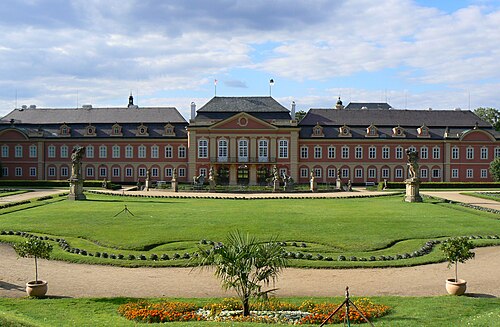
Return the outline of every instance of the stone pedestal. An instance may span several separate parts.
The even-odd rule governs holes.
[[[310,190],[313,192],[317,192],[318,188],[317,187],[317,182],[315,180],[311,180],[310,183]]]
[[[172,180],[171,183],[171,188],[173,192],[178,192],[178,182],[176,180]]]
[[[145,183],[144,189],[145,191],[149,191],[150,187],[151,184],[149,180],[146,180]]]
[[[69,180],[70,184],[70,192],[68,196],[68,200],[73,200],[71,201],[78,200],[86,200],[86,196],[83,193],[83,180],[79,179],[71,179]]]
[[[209,192],[215,192],[215,190],[216,184],[214,180],[212,179],[213,180],[209,180]]]
[[[406,186],[405,202],[422,202],[422,199],[419,193],[419,189],[420,181],[417,179],[409,179],[405,180]]]
[[[342,191],[343,191],[342,180],[339,178],[337,178],[336,181],[336,189]]]
[[[280,190],[280,181],[277,179],[276,178],[273,182],[273,192],[279,192]]]

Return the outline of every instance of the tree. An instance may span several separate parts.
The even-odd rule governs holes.
[[[480,107],[476,109],[475,108],[474,112],[477,116],[493,125],[494,128],[498,131],[500,131],[500,111],[494,108],[490,107]]]
[[[455,282],[458,282],[458,263],[464,263],[475,256],[475,253],[469,251],[474,248],[473,243],[465,237],[458,237],[454,238],[449,238],[442,244],[441,249],[443,252],[448,263],[448,268],[455,264]]]
[[[492,175],[494,180],[500,182],[500,157],[495,158],[490,164],[489,171],[490,169],[490,174]]]
[[[262,287],[269,284],[272,280],[273,284],[281,272],[287,265],[287,260],[285,257],[283,248],[273,238],[269,242],[263,243],[259,242],[248,234],[245,235],[239,231],[235,231],[228,234],[225,244],[217,244],[213,249],[209,250],[200,247],[198,252],[197,265],[202,267],[206,267],[211,265],[215,266],[215,276],[221,280],[224,289],[234,289],[242,303],[244,317],[250,314],[249,302],[251,297],[264,297],[274,289],[263,291]]]
[[[303,110],[302,110],[295,112],[295,120],[297,120],[299,122],[303,119],[306,114],[307,113]]]
[[[37,260],[38,258],[43,259],[48,259],[52,250],[52,245],[36,238],[29,238],[26,242],[15,245],[14,248],[17,254],[21,257],[35,258],[35,283],[38,284],[38,273]]]

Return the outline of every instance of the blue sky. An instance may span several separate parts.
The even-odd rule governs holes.
[[[269,96],[269,80],[273,78],[272,96],[288,108],[293,100],[301,110],[332,107],[339,95],[344,102],[389,102],[394,108],[425,109],[431,107],[435,109],[474,108],[481,106],[500,107],[500,1],[484,0],[435,1],[431,0],[350,0],[259,0],[247,1],[211,0],[135,0],[4,0],[0,7],[0,117],[23,104],[41,107],[74,107],[89,104],[98,107],[126,105],[129,92],[133,93],[139,106],[175,106],[188,119],[190,102],[194,101],[200,107],[214,95],[214,80],[218,79],[217,96]]]

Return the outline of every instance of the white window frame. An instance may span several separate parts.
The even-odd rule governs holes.
[[[342,168],[341,171],[342,178],[348,178],[349,176],[349,168]]]
[[[165,169],[165,177],[172,177],[173,173],[173,168],[169,167],[168,167],[166,168]]]
[[[178,176],[181,177],[185,177],[186,175],[186,169],[184,168],[179,168],[178,171]]]
[[[386,146],[382,148],[382,159],[390,159],[390,148]]]
[[[420,177],[423,178],[428,178],[428,169],[426,168],[421,168],[420,171]]]
[[[147,153],[147,149],[145,145],[141,144],[138,148],[138,158],[146,158]]]
[[[355,168],[355,178],[363,178],[363,169],[361,168]]]
[[[207,168],[200,168],[199,171],[199,175],[201,175],[205,177],[207,177]]]
[[[368,178],[374,179],[375,178],[376,180],[377,176],[377,170],[374,168],[369,168],[368,171]]]
[[[134,156],[134,149],[132,145],[127,145],[125,148],[125,158],[133,158]]]
[[[118,167],[112,167],[112,177],[120,177],[120,168]]]
[[[387,179],[390,177],[390,169],[388,168],[382,168],[381,171],[382,178]]]
[[[94,147],[93,145],[89,145],[85,147],[86,157],[87,158],[94,158]]]
[[[300,170],[300,174],[301,178],[307,178],[309,175],[309,169],[307,168],[302,167]]]
[[[268,145],[269,143],[267,139],[262,139],[258,140],[258,158],[259,162],[268,162],[269,153],[268,150]]]
[[[9,146],[7,145],[2,145],[1,148],[1,154],[2,158],[8,158],[9,156]]]
[[[403,147],[399,146],[395,148],[395,159],[402,159],[403,157]]]
[[[56,167],[50,166],[52,167],[48,167],[47,175],[50,177],[55,177],[56,175]]]
[[[56,147],[53,145],[49,145],[47,149],[47,157],[50,158],[55,158],[56,156]]]
[[[355,149],[355,159],[362,159],[363,157],[363,148],[360,146],[356,146]]]
[[[321,159],[322,157],[322,147],[320,146],[315,146],[314,149],[314,159]]]
[[[99,177],[106,177],[108,176],[108,172],[107,167],[100,167],[98,168],[99,170]]]
[[[186,158],[186,147],[183,145],[182,145],[178,147],[178,158]],[[179,175],[180,177],[180,174]]]
[[[435,159],[440,159],[440,157],[441,149],[439,147],[435,146],[434,148],[433,146],[432,153],[432,158]]]
[[[403,169],[401,168],[396,168],[394,172],[395,178],[403,178]]]
[[[125,177],[133,177],[133,171],[134,171],[132,167],[125,167]]]
[[[9,172],[8,167],[2,167],[2,175],[3,177],[7,177],[9,174]]]
[[[23,176],[23,171],[22,167],[15,167],[15,176],[20,177],[18,176]]]
[[[107,146],[105,145],[100,145],[99,148],[99,158],[107,158]]]
[[[165,158],[173,158],[173,147],[170,145],[166,145],[164,148],[165,154]]]
[[[483,161],[484,160],[488,159],[488,149],[487,147],[483,147],[481,148],[480,157]]]
[[[239,139],[238,142],[238,161],[241,162],[248,162],[249,160],[249,143],[248,139]]]
[[[302,159],[308,159],[308,147],[306,146],[302,146],[300,150],[301,158]]]
[[[314,177],[317,178],[321,178],[322,176],[322,168],[318,167],[314,168]]]
[[[500,156],[500,147],[496,147],[494,150],[494,158],[499,158]]]
[[[222,138],[218,140],[218,162],[227,162],[228,160],[228,152],[229,154],[228,147],[228,140],[224,138]]]
[[[112,150],[112,158],[120,158],[121,152],[120,154],[121,150],[120,152],[120,146],[116,145],[113,145]]]
[[[432,178],[441,178],[441,169],[437,168],[433,169],[432,170]]]
[[[30,167],[29,170],[29,176],[32,177],[36,177],[37,175],[37,168],[35,167]]]
[[[281,159],[288,158],[288,140],[284,139],[280,139],[279,141],[278,139],[278,157]]]
[[[347,146],[342,146],[341,151],[341,158],[344,159],[349,159],[349,147]]]
[[[453,168],[455,169],[451,169],[451,178],[458,178],[459,176],[459,169]]]
[[[470,169],[466,169],[466,178],[471,179],[469,178],[473,178],[474,174],[473,173],[473,169],[469,168]]]
[[[62,145],[60,148],[60,158],[68,158],[69,154],[69,149],[67,145]]]
[[[481,169],[480,174],[480,178],[488,178],[488,169]]]
[[[467,147],[466,152],[466,159],[471,160],[475,159],[474,158],[474,148],[472,146],[468,146],[470,147]]]
[[[14,157],[17,158],[22,158],[23,156],[23,146],[21,145],[16,145],[14,149]],[[16,176],[18,176],[17,174]]]
[[[148,170],[144,167],[139,167],[138,170],[138,177],[146,177],[147,171]]]
[[[37,158],[37,146],[35,145],[30,145],[29,148],[29,157],[32,158]]]
[[[153,145],[152,147],[151,145],[150,152],[151,158],[159,158],[159,147],[157,145]]]
[[[455,147],[452,147],[451,152],[451,158],[455,160],[460,158],[459,157],[460,150],[457,146],[453,146]]]
[[[86,167],[86,176],[89,177],[94,177],[95,174],[94,167]]]
[[[429,155],[428,147],[424,146],[420,148],[420,159],[426,160],[427,158],[428,160],[428,153]]]
[[[328,149],[328,159],[335,159],[336,155],[336,148],[332,146],[329,146]]]
[[[69,168],[67,166],[64,166],[60,167],[60,176],[63,177],[68,177],[69,175]]]
[[[336,169],[334,168],[328,168],[327,173],[328,178],[336,178]]]
[[[159,176],[159,168],[157,167],[152,167],[151,170],[151,177],[155,177],[158,178]]]
[[[369,159],[376,159],[376,147],[374,146],[370,146],[369,149]]]
[[[208,139],[204,138],[198,140],[198,158],[208,158],[208,145],[209,147]]]

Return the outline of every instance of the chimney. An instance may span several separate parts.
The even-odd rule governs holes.
[[[196,106],[195,102],[191,102],[191,120],[194,120],[196,115]]]
[[[291,106],[291,113],[292,119],[295,119],[296,107],[295,101],[292,101]]]

